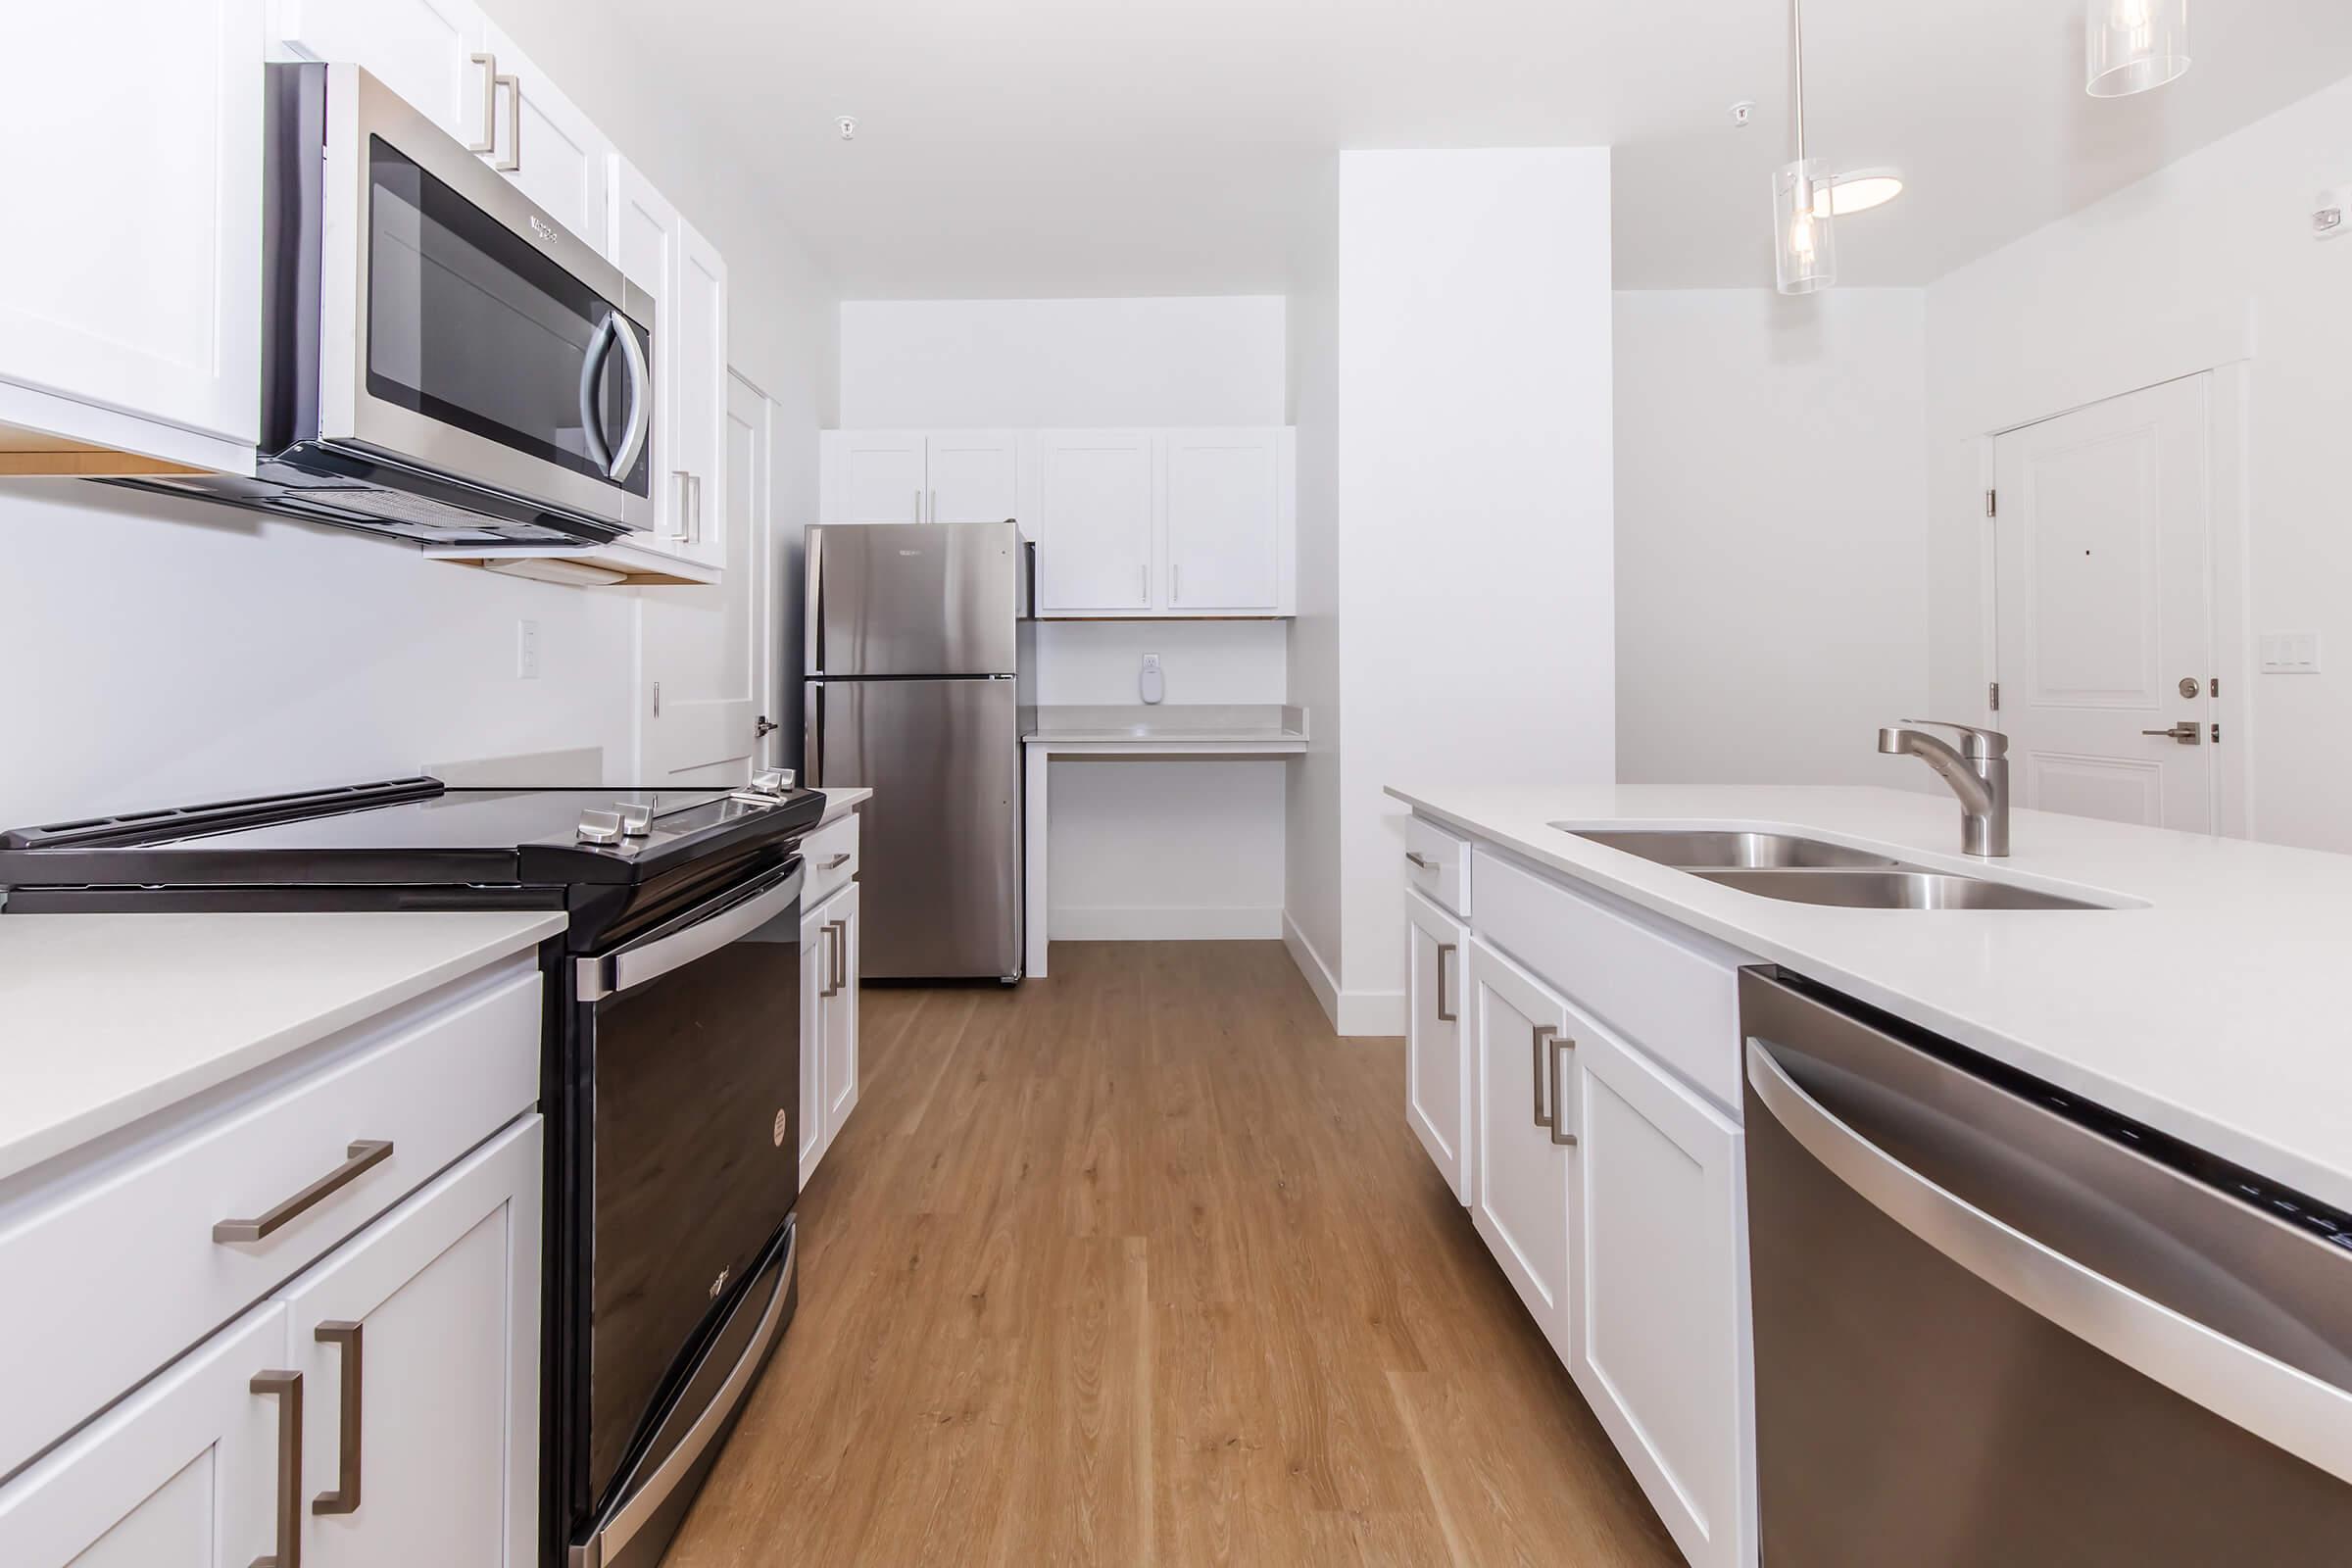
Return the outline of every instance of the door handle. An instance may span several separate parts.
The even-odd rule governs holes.
[[[2164,729],[2145,729],[2140,732],[2145,736],[2170,738],[2181,745],[2194,746],[2201,743],[2201,726],[2197,721],[2183,720]]]
[[[354,1141],[347,1146],[347,1157],[343,1163],[256,1218],[223,1220],[213,1226],[213,1240],[218,1244],[248,1243],[262,1241],[392,1154],[395,1147],[391,1141]]]
[[[1560,1031],[1551,1026],[1537,1026],[1531,1035],[1531,1055],[1533,1070],[1533,1086],[1532,1101],[1534,1109],[1533,1126],[1552,1130],[1555,1126],[1556,1104],[1551,1115],[1547,1115],[1544,1108],[1545,1082],[1545,1062],[1547,1043],[1557,1038]]]
[[[312,1512],[320,1515],[354,1514],[361,1506],[362,1450],[363,1325],[355,1321],[328,1321],[317,1325],[314,1338],[319,1343],[339,1346],[341,1354],[338,1425],[339,1457],[337,1487],[318,1494],[312,1502]]]
[[[255,1395],[278,1397],[275,1496],[273,1505],[274,1552],[255,1559],[249,1568],[300,1568],[301,1529],[301,1476],[303,1422],[302,1375],[296,1370],[267,1370],[253,1375],[248,1388]]]
[[[820,864],[819,869],[829,871],[839,869],[848,863],[854,858],[852,852],[840,852]]]
[[[833,994],[838,995],[847,989],[847,920],[828,922],[828,928],[837,934],[834,952]]]
[[[521,167],[520,144],[520,110],[518,77],[512,74],[495,76],[493,84],[493,94],[497,85],[506,87],[509,94],[510,113],[509,127],[510,133],[508,158],[493,165],[498,172],[512,173],[520,172]]]
[[[495,112],[497,84],[500,79],[494,54],[478,53],[470,55],[471,63],[483,69],[482,104],[482,140],[466,144],[466,151],[479,155],[493,154],[495,150]]]
[[[1448,957],[1457,954],[1457,946],[1453,944],[1440,944],[1437,949],[1437,988],[1436,1010],[1438,1020],[1445,1022],[1458,1022],[1458,1011],[1448,1009],[1446,1000],[1446,963]]]
[[[1551,1141],[1555,1146],[1572,1147],[1579,1141],[1576,1134],[1562,1131],[1562,1062],[1567,1052],[1575,1050],[1576,1041],[1563,1035],[1554,1035],[1548,1054],[1550,1066]]]
[[[1437,869],[1437,863],[1416,852],[1407,851],[1404,856],[1405,859],[1417,868],[1425,871]]]
[[[913,492],[913,504],[914,515],[912,520],[918,524],[924,521],[924,491],[918,486]]]

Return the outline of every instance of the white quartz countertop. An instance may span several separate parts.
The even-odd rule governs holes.
[[[1276,705],[1140,705],[1042,706],[1036,710],[1034,725],[1022,738],[1031,745],[1108,745],[1206,747],[1220,745],[1265,746],[1303,750],[1307,739],[1305,711],[1296,706]]]
[[[546,940],[567,923],[559,911],[404,911],[332,913],[0,914],[0,1179]]]
[[[871,798],[874,792],[870,788],[827,787],[820,792],[826,797],[825,808],[819,825],[835,820]]]
[[[1978,861],[1959,855],[1960,811],[1948,797],[1876,788],[1628,786],[1573,788],[1411,785],[1388,791],[1420,811],[1531,860],[1867,1002],[2333,1205],[2352,1210],[2352,858],[2021,809],[2013,817],[2013,855]],[[1774,830],[1888,851],[1913,863],[2145,906],[2100,910],[1941,911],[1850,909],[1788,904],[1736,891],[1572,837],[1550,823]]]

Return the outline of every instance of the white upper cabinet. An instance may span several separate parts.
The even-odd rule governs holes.
[[[495,64],[491,128],[487,158],[541,209],[583,243],[609,257],[612,146],[587,117],[495,24],[484,23],[479,53]]]
[[[1288,431],[1269,429],[1175,430],[1165,436],[1166,609],[1182,614],[1276,614],[1285,607],[1291,533],[1284,477]]]
[[[1157,607],[1155,584],[1159,443],[1152,431],[1044,431],[1039,438],[1040,495],[1031,534],[1038,546],[1037,612],[1041,614],[1145,613]]]
[[[490,151],[495,75],[508,68],[488,58],[485,18],[466,0],[271,0],[270,35],[311,61],[357,64],[413,106],[479,153]]]
[[[1038,548],[1037,613],[1047,618],[1205,618],[1281,616],[1295,613],[1294,440],[1287,428],[1227,429],[855,430],[824,433],[819,520],[830,523],[1017,521]]]
[[[0,140],[10,147],[9,204],[21,222],[0,252],[0,424],[171,462],[250,473],[258,429],[264,95],[262,0],[118,0],[118,4],[11,6],[6,45],[0,48]]]
[[[927,437],[926,519],[933,522],[973,522],[1014,520],[1020,516],[1019,437],[1012,431],[975,430],[934,433]]]
[[[627,279],[654,297],[658,395],[651,453],[657,517],[652,533],[633,542],[714,567],[724,567],[724,533],[714,510],[722,504],[726,357],[726,273],[722,258],[624,158],[612,156],[611,255]]]

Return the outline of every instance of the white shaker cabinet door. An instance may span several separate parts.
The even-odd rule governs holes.
[[[859,886],[853,882],[825,903],[826,926],[832,940],[832,968],[823,1042],[823,1089],[828,1148],[857,1104],[859,1093],[859,998],[858,975]]]
[[[284,1291],[287,1364],[301,1369],[309,1393],[303,1462],[306,1568],[439,1563],[529,1568],[537,1563],[541,1254],[542,1121],[534,1114],[513,1125],[318,1264]]]
[[[999,430],[936,431],[927,437],[927,468],[926,520],[938,523],[1020,520],[1022,504],[1019,481],[1020,440],[1015,432]]]
[[[668,383],[673,438],[665,467],[656,472],[677,489],[676,553],[709,566],[726,567],[727,535],[719,511],[724,501],[725,413],[727,398],[727,273],[721,255],[691,223],[679,220],[675,266],[675,308],[666,312],[667,335],[662,344],[673,371]]]
[[[908,523],[925,521],[928,514],[928,480],[926,465],[926,437],[917,431],[830,431],[822,436],[821,521],[836,524]]]
[[[277,1495],[279,1447],[287,1402],[302,1399],[303,1384],[263,1381],[266,1374],[285,1372],[285,1309],[272,1303],[249,1314],[185,1355],[97,1421],[0,1489],[0,1563],[20,1568],[241,1568],[296,1544],[276,1541],[277,1525],[299,1520],[307,1498]]]
[[[0,142],[9,147],[8,202],[18,220],[0,251],[0,418],[74,439],[181,461],[246,467],[258,433],[264,91],[262,0],[122,0],[113,4],[11,5],[0,54]],[[140,429],[139,419],[176,428]]]
[[[1720,1110],[1644,1054],[1580,1015],[1570,1029],[1579,1165],[1575,1274],[1580,1295],[1569,1363],[1572,1374],[1687,1558],[1698,1568],[1740,1568],[1755,1561],[1752,1387],[1745,1260],[1742,1133]]]
[[[1559,1106],[1570,1095],[1561,1043],[1570,1037],[1568,1008],[1561,998],[1484,941],[1473,938],[1470,964],[1477,1115],[1470,1135],[1474,1160],[1471,1208],[1476,1228],[1564,1364],[1568,1361],[1572,1331],[1576,1163],[1574,1106]]]
[[[521,50],[494,24],[484,24],[481,51],[495,61],[497,75],[490,152],[482,155],[580,243],[609,258],[611,238],[612,147],[600,130]]]
[[[827,905],[803,910],[800,938],[800,1079],[801,1083],[798,1144],[800,1181],[805,1189],[815,1171],[825,1150],[825,1112],[823,1052],[830,984],[830,939],[826,930]]]
[[[1407,1113],[1409,1123],[1458,1200],[1467,1202],[1471,1194],[1470,1122],[1472,1074],[1463,1023],[1469,935],[1463,925],[1421,894],[1408,890],[1405,896],[1408,945]]]
[[[313,61],[360,66],[411,105],[479,153],[491,148],[493,117],[504,117],[494,78],[510,67],[490,54],[482,13],[467,0],[272,0],[270,27],[274,37]]]
[[[1040,495],[1033,537],[1038,545],[1038,613],[1099,615],[1150,612],[1157,605],[1155,558],[1158,437],[1147,430],[1044,431],[1039,438]]]
[[[1283,609],[1285,548],[1282,429],[1178,429],[1166,435],[1165,501],[1168,569],[1166,609],[1180,614],[1273,614]]]

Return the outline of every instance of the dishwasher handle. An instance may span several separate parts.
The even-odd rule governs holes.
[[[1963,1200],[1889,1155],[1808,1094],[1776,1058],[1770,1042],[1751,1034],[1745,1042],[1747,1083],[1762,1105],[1810,1155],[1845,1186],[1936,1251],[2043,1318],[2142,1375],[2340,1480],[2352,1482],[2352,1394],[2244,1345],[2096,1272]]]

